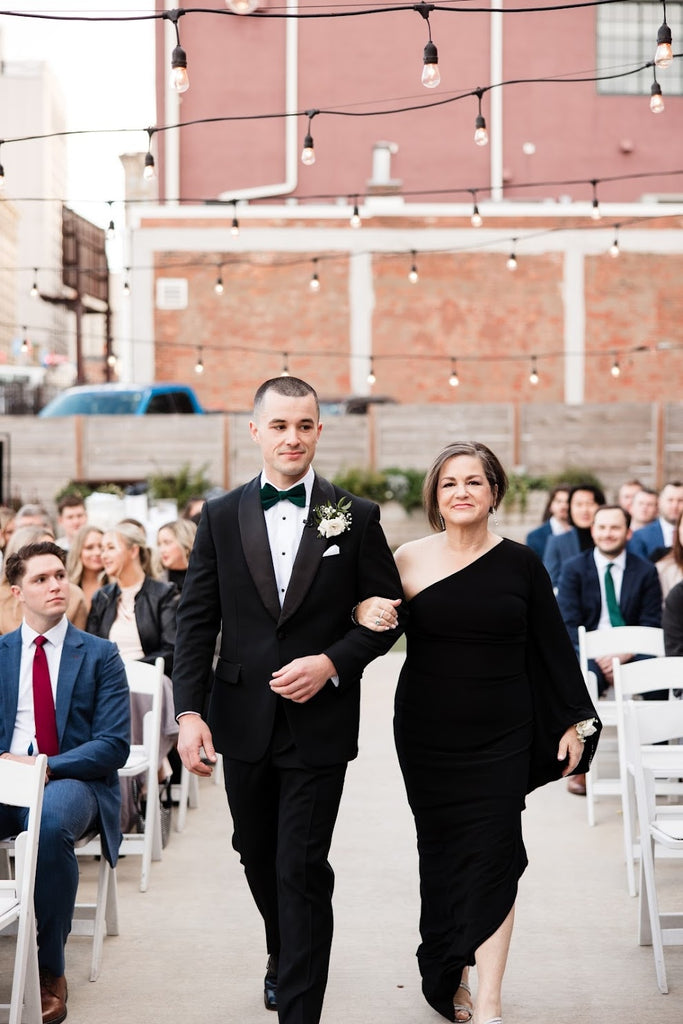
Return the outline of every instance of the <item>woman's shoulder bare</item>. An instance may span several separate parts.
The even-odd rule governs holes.
[[[421,557],[428,551],[438,545],[440,539],[438,534],[430,534],[403,544],[396,550],[394,556],[397,564],[403,563],[408,564],[415,559]]]

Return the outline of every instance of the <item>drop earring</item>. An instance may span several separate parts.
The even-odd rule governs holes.
[[[498,527],[499,523],[496,512],[496,508],[492,505],[489,511],[492,516],[494,524]]]
[[[443,530],[444,532],[446,527],[445,525],[445,521],[441,513],[439,513],[439,519],[442,532]]]

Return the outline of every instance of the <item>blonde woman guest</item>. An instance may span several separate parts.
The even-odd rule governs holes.
[[[70,580],[81,588],[85,595],[89,611],[94,593],[108,581],[103,567],[102,556],[102,539],[105,531],[97,527],[86,524],[77,531],[72,540],[67,557],[67,570]]]
[[[501,988],[512,931],[518,883],[527,863],[520,822],[526,794],[535,787],[575,771],[588,760],[600,726],[544,567],[533,550],[497,535],[488,525],[505,494],[508,479],[494,452],[479,442],[450,443],[436,458],[425,479],[424,500],[432,535],[401,545],[395,556],[408,606],[407,655],[396,690],[394,729],[399,760],[416,826],[420,871],[421,901],[419,964],[425,998],[445,1019],[483,1024],[501,1024]],[[354,610],[360,624],[376,631],[393,627],[397,602],[371,597]],[[474,1004],[469,989],[469,968],[476,963],[478,987]]]
[[[10,586],[3,572],[0,584],[0,634],[6,634],[20,627],[23,619],[23,610],[21,605],[12,593]],[[54,541],[54,535],[42,526],[25,526],[15,530],[7,544],[5,551],[6,558],[26,545],[47,540]],[[66,614],[70,622],[78,629],[85,630],[88,612],[88,604],[82,589],[74,583],[69,584],[69,596]]]
[[[678,518],[674,529],[672,550],[655,563],[659,575],[663,598],[665,600],[670,590],[683,579],[683,513]]]
[[[14,509],[6,506],[0,506],[0,565],[2,562],[3,554],[6,546],[15,528],[15,523],[16,513]]]
[[[159,530],[157,536],[157,546],[159,558],[163,569],[161,578],[173,583],[182,591],[191,552],[197,530],[196,524],[190,519],[179,519],[162,525]]]

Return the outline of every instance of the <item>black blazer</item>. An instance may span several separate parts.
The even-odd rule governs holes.
[[[326,653],[340,676],[338,688],[330,681],[307,703],[282,702],[298,752],[306,763],[315,766],[343,763],[357,755],[361,674],[368,663],[393,645],[398,631],[375,632],[353,624],[349,613],[358,602],[369,596],[403,597],[398,571],[380,525],[378,505],[351,495],[316,475],[311,496],[311,507],[350,498],[351,526],[343,534],[323,540],[314,523],[304,528],[284,603],[280,609],[266,526],[259,498],[260,477],[204,506],[178,611],[178,628],[173,678],[176,712],[192,711],[202,714],[205,693],[204,682],[210,672],[216,638],[221,629],[221,642],[207,719],[217,751],[235,759],[254,763],[265,754],[271,737],[278,698],[269,687],[272,672],[298,657]]]
[[[164,657],[165,675],[172,676],[176,629],[176,616],[178,593],[176,585],[151,578],[146,576],[141,588],[135,596],[134,610],[136,623],[144,655],[143,661],[153,664],[157,657]],[[117,583],[109,583],[94,593],[86,627],[87,632],[107,639],[116,616],[120,588]]]

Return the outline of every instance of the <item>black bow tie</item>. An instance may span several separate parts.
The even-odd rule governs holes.
[[[265,483],[260,491],[260,497],[262,508],[265,510],[269,509],[280,501],[287,500],[291,502],[296,506],[304,508],[306,504],[306,498],[305,485],[300,483],[287,490],[278,490],[269,483]]]

